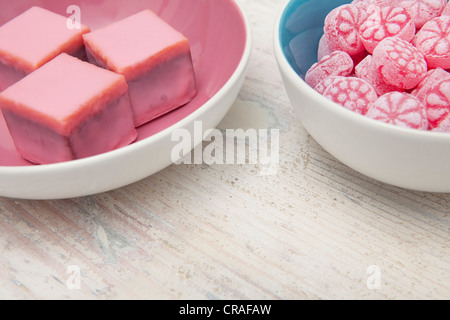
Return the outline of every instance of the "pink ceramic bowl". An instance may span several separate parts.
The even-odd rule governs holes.
[[[94,30],[146,8],[151,9],[186,36],[190,41],[198,85],[198,95],[191,103],[140,128],[138,142],[124,148],[108,153],[85,159],[52,165],[34,166],[23,160],[16,151],[3,119],[0,114],[0,196],[16,198],[37,199],[57,199],[84,196],[109,191],[136,182],[157,172],[173,163],[172,151],[177,143],[171,140],[172,132],[177,129],[187,129],[193,135],[194,121],[201,121],[204,130],[215,127],[223,118],[236,98],[244,81],[252,45],[252,40],[249,22],[240,6],[233,0],[59,0],[0,1],[0,26],[32,6],[39,6],[69,17],[66,9],[72,5],[78,5],[81,9],[82,23],[89,26]],[[192,142],[192,147],[202,142],[200,138]]]

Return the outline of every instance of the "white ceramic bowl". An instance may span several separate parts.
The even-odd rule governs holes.
[[[49,0],[28,0],[0,5],[0,25],[35,4],[65,15],[67,7],[74,4],[81,6],[83,22],[94,29],[125,17],[145,8],[152,9],[188,37],[190,41],[197,75],[199,94],[193,102],[139,129],[139,141],[124,148],[90,158],[58,164],[38,166],[22,163],[7,135],[4,123],[0,122],[0,196],[25,199],[59,199],[85,196],[113,190],[141,180],[165,168],[178,159],[172,159],[172,149],[180,142],[172,140],[172,133],[178,129],[187,129],[194,138],[194,122],[201,121],[204,130],[216,127],[224,117],[235,100],[243,84],[252,49],[252,36],[249,21],[240,5],[233,0],[144,0],[114,0],[110,1],[66,0],[57,1]],[[196,137],[192,143],[192,148],[202,142],[202,137]]]
[[[304,82],[303,77],[309,67],[317,58],[318,41],[322,33],[323,23],[326,14],[336,7],[351,1],[335,0],[290,0],[283,8],[277,20],[274,35],[274,50],[281,74],[290,100],[303,126],[318,143],[332,155],[346,165],[365,175],[382,182],[403,188],[421,191],[446,193],[450,192],[450,134],[406,129],[382,123],[365,117],[348,110],[323,97]],[[290,49],[294,47],[295,57]]]

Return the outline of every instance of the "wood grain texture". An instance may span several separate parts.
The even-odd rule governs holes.
[[[254,49],[247,79],[237,101],[219,129],[271,128],[280,130],[280,165],[276,174],[264,175],[256,165],[174,165],[142,181],[115,191],[83,198],[55,201],[26,201],[2,198],[0,204],[0,299],[359,299],[450,299],[450,259],[449,254],[450,194],[436,194],[408,191],[377,182],[346,167],[323,150],[307,133],[296,119],[282,84],[272,51],[272,28],[283,1],[273,0],[241,0],[253,25]],[[69,290],[67,267],[75,265],[81,269],[81,289]],[[374,290],[367,286],[369,266],[378,266],[382,276],[379,288]]]

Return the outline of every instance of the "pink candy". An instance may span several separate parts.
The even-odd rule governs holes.
[[[442,17],[435,18],[427,22],[417,34],[414,39],[413,43],[422,54],[424,55],[429,67],[434,68],[440,67],[444,69],[450,68],[450,16],[440,16]]]
[[[423,55],[410,43],[401,39],[394,37],[383,39],[375,49],[373,55],[373,59],[384,81],[403,89],[412,89],[426,76],[427,70],[427,64]]]
[[[361,9],[354,5],[346,4],[348,5],[343,5],[331,11],[325,19],[324,32],[326,36],[328,44],[332,51],[340,50],[345,52],[352,56],[362,53],[364,50],[364,46],[359,35],[359,28],[367,16],[365,10]]]
[[[384,81],[380,73],[379,73],[371,55],[369,55],[355,67],[355,73],[357,77],[365,80],[369,82],[374,88],[378,95],[382,95],[389,92],[394,91],[401,91],[403,90],[395,86],[389,84]]]
[[[330,55],[333,51],[328,44],[327,40],[325,35],[323,35],[320,40],[319,42],[318,53],[318,61],[322,60],[325,56]]]
[[[314,88],[318,93],[323,94],[326,90],[335,80],[339,79],[343,79],[346,77],[338,76],[332,76],[328,77],[323,80]]]
[[[373,119],[398,126],[415,129],[450,133],[450,3],[446,0],[353,0],[351,4],[343,5],[331,11],[325,20],[324,33],[320,41],[318,51],[319,62],[313,65],[305,77],[305,81],[319,93],[334,102],[350,110]]]
[[[428,21],[434,18],[439,16],[442,12],[447,3],[447,0],[402,0],[397,3],[397,5],[406,9],[414,20],[417,29],[419,29]]]
[[[355,5],[362,9],[366,10],[369,6],[374,5],[382,7],[387,6],[394,6],[401,0],[355,0],[350,4]]]
[[[328,86],[323,95],[327,98],[339,104],[348,109],[363,115],[367,112],[368,106],[377,99],[377,95],[374,89],[367,81],[357,78],[348,77],[350,78],[343,78],[334,80],[332,84]]]
[[[368,52],[372,53],[375,48],[383,39],[395,36],[409,42],[414,38],[416,29],[412,18],[404,8],[389,6],[384,7],[372,6],[368,10],[368,17],[362,24],[359,31],[362,42]]]
[[[415,95],[421,102],[426,103],[426,97],[436,84],[443,80],[450,78],[450,73],[440,68],[436,68],[438,69],[433,69],[428,72],[426,77],[420,82],[416,88],[411,94]]]
[[[440,123],[438,127],[432,129],[431,131],[435,132],[444,133],[450,133],[450,117],[448,117]]]
[[[306,83],[313,87],[313,88],[323,80],[330,76],[346,76],[350,75],[354,68],[353,61],[350,56],[346,53],[341,51],[335,51],[330,55],[326,56],[319,62],[313,65],[307,73],[306,72],[305,79]]]
[[[450,1],[445,7],[442,13],[441,12],[441,16],[445,16],[443,15],[449,16],[450,14]]]
[[[381,121],[385,123],[396,125],[402,127],[423,130],[428,130],[428,120],[425,105],[420,102],[417,98],[410,94],[401,92],[391,92],[382,96],[369,106],[366,116],[373,119]]]
[[[447,121],[450,116],[450,78],[441,81],[434,86],[428,93],[426,97],[427,111],[428,117],[430,124],[431,128],[436,128],[441,126],[443,122]]]

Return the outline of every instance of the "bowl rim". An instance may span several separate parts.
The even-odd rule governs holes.
[[[40,175],[48,173],[54,173],[57,171],[75,170],[97,165],[118,159],[128,154],[135,154],[138,150],[143,150],[161,140],[175,130],[186,126],[199,118],[210,109],[214,107],[239,81],[246,69],[251,56],[253,44],[253,39],[252,26],[248,15],[239,0],[228,0],[230,4],[235,6],[242,18],[242,22],[245,28],[245,46],[240,59],[239,63],[230,77],[220,89],[208,100],[196,110],[176,123],[151,136],[119,149],[86,158],[53,164],[22,166],[0,166],[0,175],[8,175],[12,176],[19,175],[29,175],[31,174]]]
[[[288,61],[282,49],[281,38],[282,27],[281,23],[284,19],[288,7],[297,0],[286,0],[279,12],[275,22],[273,41],[275,56],[279,67],[284,76],[288,77],[289,81],[304,92],[309,95],[318,107],[322,107],[332,114],[345,118],[350,121],[354,122],[358,122],[362,125],[365,125],[369,129],[412,139],[439,142],[450,143],[450,133],[428,131],[402,127],[386,123],[370,118],[347,109],[332,101],[326,98],[308,85],[294,69]]]

